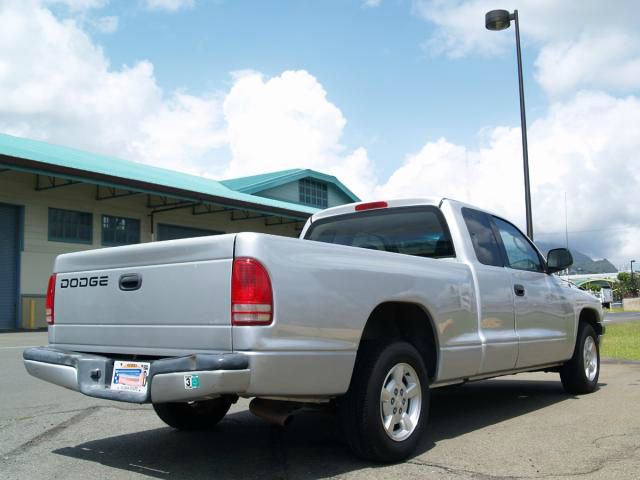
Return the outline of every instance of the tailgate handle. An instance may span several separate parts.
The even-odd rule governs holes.
[[[124,291],[131,291],[136,290],[140,288],[142,283],[142,279],[141,275],[137,274],[125,274],[120,277],[119,282],[119,288]]]

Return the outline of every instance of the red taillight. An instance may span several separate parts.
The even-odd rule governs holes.
[[[231,293],[232,303],[231,310],[232,324],[237,326],[260,325],[270,325],[273,318],[273,299],[271,283],[268,273],[260,262],[252,258],[237,258],[233,260]]]
[[[56,274],[52,274],[49,279],[46,297],[45,311],[47,324],[52,325],[54,324],[54,312],[55,294],[56,278]]]
[[[355,210],[358,211],[368,210],[372,209],[387,208],[389,204],[385,201],[375,201],[377,202],[372,202],[359,204],[355,206]]]

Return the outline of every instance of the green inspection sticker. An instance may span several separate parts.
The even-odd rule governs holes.
[[[199,375],[184,375],[184,385],[186,390],[196,389],[200,388],[200,380]]]

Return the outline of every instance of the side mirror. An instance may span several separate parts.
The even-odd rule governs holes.
[[[547,257],[547,269],[548,273],[552,273],[556,272],[561,271],[569,267],[573,264],[573,258],[571,253],[568,249],[564,248],[557,248],[549,251]]]

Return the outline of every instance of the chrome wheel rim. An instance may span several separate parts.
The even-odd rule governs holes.
[[[584,343],[583,350],[583,358],[585,374],[588,380],[593,381],[597,375],[598,367],[598,362],[597,347],[594,340],[592,336],[587,336]]]
[[[387,374],[383,382],[380,394],[380,416],[385,433],[393,440],[399,442],[408,438],[415,431],[420,418],[422,403],[422,394],[421,385],[417,374],[413,367],[405,363],[399,363],[392,367]]]

